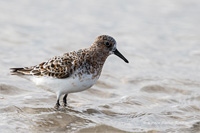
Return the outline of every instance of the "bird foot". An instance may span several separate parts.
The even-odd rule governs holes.
[[[56,104],[54,107],[55,109],[59,109],[60,105],[61,104],[57,103]]]
[[[63,107],[67,107],[67,103],[63,103]]]

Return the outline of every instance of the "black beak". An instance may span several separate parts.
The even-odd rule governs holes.
[[[116,49],[114,52],[114,54],[121,58],[122,59],[127,63],[129,63],[129,61]]]

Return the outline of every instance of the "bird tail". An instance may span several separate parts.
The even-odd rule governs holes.
[[[13,75],[21,75],[30,74],[30,73],[32,69],[22,68],[10,68],[10,73]]]

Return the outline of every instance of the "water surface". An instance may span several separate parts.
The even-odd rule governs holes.
[[[170,0],[166,1],[150,0],[128,0],[124,1],[116,0],[103,1],[77,0],[73,1],[35,0],[0,0],[0,74],[0,131],[3,132],[68,132],[112,132],[200,132],[200,27],[198,26],[200,22],[200,2],[197,0]],[[97,36],[103,34],[107,34],[113,36],[116,40],[118,44],[118,50],[129,60],[129,64],[124,63],[121,59],[113,55],[108,58],[104,66],[102,74],[97,84],[90,89],[80,93],[70,94],[68,98],[69,106],[56,111],[53,107],[56,100],[55,94],[39,88],[29,81],[25,79],[15,76],[9,75],[9,68],[35,65],[54,56],[73,50],[77,50],[81,48],[89,47]]]

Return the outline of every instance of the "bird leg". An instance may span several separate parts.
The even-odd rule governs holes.
[[[55,107],[57,110],[59,108],[60,104],[59,99],[60,101],[61,93],[58,92],[57,95],[57,101]]]
[[[63,98],[63,106],[66,106],[67,104],[67,98],[68,94],[65,94]]]
[[[59,98],[56,103],[55,108],[58,109],[60,105],[59,100]]]

